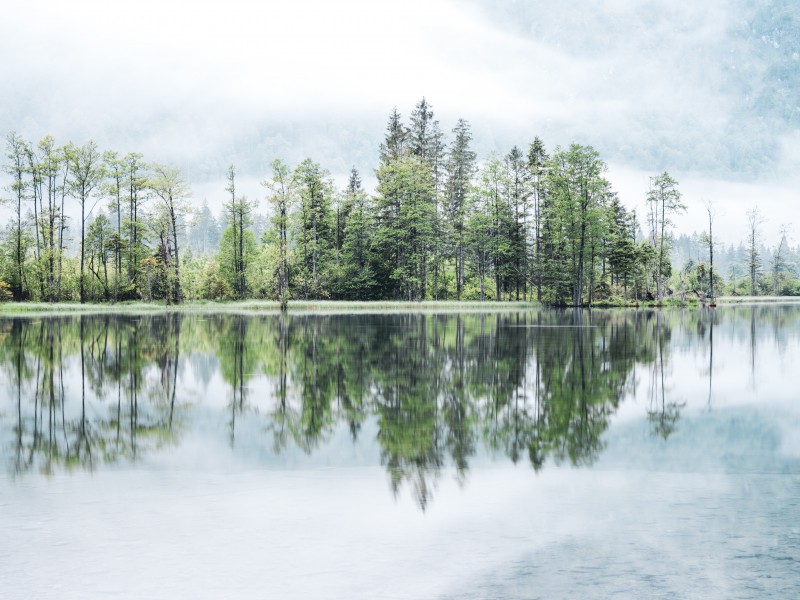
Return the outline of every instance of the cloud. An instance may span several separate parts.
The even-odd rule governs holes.
[[[734,0],[682,3],[665,0],[622,0],[557,3],[534,0],[498,3],[487,0],[362,0],[228,1],[129,0],[7,1],[0,27],[0,79],[3,83],[0,130],[16,130],[32,140],[51,132],[59,141],[95,139],[103,148],[143,152],[148,159],[177,163],[198,186],[219,181],[232,161],[254,182],[268,174],[267,166],[275,156],[294,163],[309,155],[340,176],[354,164],[367,175],[373,170],[387,115],[394,105],[406,116],[424,94],[448,133],[460,116],[471,121],[478,155],[507,152],[512,144],[526,145],[538,134],[551,147],[575,142],[594,145],[609,162],[644,172],[675,170],[692,177],[757,181],[791,174],[798,142],[791,111],[797,97],[790,76],[799,19],[790,2],[756,3]]]

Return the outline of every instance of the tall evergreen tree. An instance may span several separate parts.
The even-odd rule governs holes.
[[[448,220],[452,238],[451,243],[453,250],[456,273],[456,287],[457,299],[461,299],[464,285],[466,238],[465,226],[469,216],[469,205],[470,189],[475,166],[476,156],[475,152],[471,150],[470,145],[472,138],[470,127],[467,121],[463,119],[459,119],[453,131],[454,138],[450,147],[447,164],[447,178],[446,187]]]
[[[495,300],[500,300],[505,291],[510,291],[510,283],[513,279],[514,251],[512,241],[514,226],[514,216],[505,193],[509,186],[508,173],[502,161],[492,156],[479,172],[475,189],[475,203],[476,217],[469,222],[483,231],[482,235],[477,231],[470,231],[471,246],[479,259],[490,261],[488,266],[476,265],[480,277],[488,277],[490,269],[494,279]],[[482,278],[480,282],[482,294],[485,294],[485,282]]]
[[[407,129],[402,121],[399,113],[395,107],[389,117],[384,138],[379,151],[380,162],[376,175],[378,182],[378,194],[376,198],[375,241],[377,253],[376,262],[379,269],[378,280],[383,283],[379,294],[384,297],[400,298],[401,292],[398,279],[400,271],[401,257],[399,224],[402,199],[402,190],[394,184],[394,165],[402,158],[406,156],[408,151],[406,143]]]
[[[243,195],[237,195],[235,178],[236,172],[234,164],[228,167],[226,191],[229,195],[223,206],[228,227],[224,233],[221,242],[224,248],[224,256],[234,297],[244,299],[247,295],[248,289],[246,275],[249,257],[252,253],[253,235],[249,228],[251,224],[251,215],[258,202],[249,200]]]
[[[333,229],[331,206],[333,187],[328,172],[323,170],[319,164],[310,159],[306,159],[299,164],[294,173],[299,200],[298,239],[302,256],[298,274],[304,297],[324,297],[328,291],[326,287],[327,263],[332,245]]]
[[[363,192],[361,176],[355,166],[353,166],[348,177],[348,182],[344,190],[335,196],[334,219],[334,241],[333,246],[336,258],[335,262],[337,275],[339,279],[342,273],[341,256],[343,249],[345,228],[354,204],[356,195]]]
[[[633,277],[636,264],[636,248],[632,228],[633,215],[628,213],[616,195],[612,199],[609,208],[608,252],[609,272],[612,284],[623,287],[623,296],[627,301],[628,293],[628,286]]]
[[[505,159],[505,164],[508,175],[508,186],[507,191],[508,201],[514,216],[514,220],[510,243],[512,248],[514,267],[514,281],[515,297],[518,301],[522,292],[522,299],[527,299],[528,253],[528,203],[530,195],[530,175],[527,161],[519,148],[515,145]]]
[[[545,193],[544,181],[548,159],[544,144],[538,135],[530,145],[528,155],[528,165],[532,181],[533,227],[534,249],[534,277],[536,282],[537,296],[538,301],[542,301],[542,279],[543,275],[542,262],[542,246],[541,242],[542,232],[541,228],[542,220],[542,205],[544,201]]]
[[[759,249],[760,235],[760,228],[764,220],[757,206],[747,210],[748,231],[747,246],[747,267],[750,283],[750,295],[754,297],[757,293],[757,282],[762,270],[762,261]]]
[[[433,276],[433,297],[438,299],[440,274],[445,246],[442,240],[442,225],[440,211],[444,171],[445,147],[439,123],[434,117],[433,107],[423,97],[417,104],[411,114],[411,124],[408,130],[409,150],[412,155],[417,157],[427,165],[434,191],[433,234],[429,260],[432,266]]]
[[[403,156],[407,151],[407,146],[408,130],[402,121],[401,115],[395,107],[388,118],[387,129],[385,139],[380,148],[380,160],[382,166]]]
[[[789,227],[785,223],[780,230],[780,239],[772,258],[772,291],[773,295],[778,295],[780,291],[780,284],[781,274],[784,273],[787,267],[787,252],[789,245],[788,239],[789,233]]]
[[[500,289],[500,264],[505,262],[500,251],[503,246],[502,233],[510,222],[501,198],[505,174],[499,161],[493,156],[477,174],[477,182],[474,188],[473,210],[468,223],[468,246],[479,284],[480,301],[486,300],[487,294],[487,280],[494,274],[496,291]]]
[[[552,301],[577,306],[583,305],[587,283],[591,291],[594,241],[600,234],[598,230],[603,224],[603,209],[608,197],[608,182],[601,177],[606,168],[595,149],[574,144],[567,150],[557,149],[548,166],[548,195],[544,214],[548,251],[546,271],[552,291]]]
[[[427,165],[418,158],[406,155],[378,169],[378,221],[375,238],[382,251],[381,258],[384,268],[391,267],[386,274],[392,297],[410,300],[423,300],[426,296],[428,257],[433,236],[434,193]]]
[[[376,299],[376,284],[374,268],[373,242],[372,233],[374,229],[373,208],[369,198],[363,189],[358,188],[352,195],[352,201],[343,234],[342,254],[343,272],[341,291],[342,296],[346,299],[355,300],[365,300]]]

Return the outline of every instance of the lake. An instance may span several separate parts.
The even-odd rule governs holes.
[[[791,598],[800,595],[800,305],[774,304],[699,309],[347,314],[153,314],[38,316],[0,319],[0,593],[3,598],[398,598]]]

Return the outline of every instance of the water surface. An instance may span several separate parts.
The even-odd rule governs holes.
[[[800,593],[800,408],[794,374],[800,364],[800,307],[775,305],[665,311],[543,311],[465,314],[249,315],[84,315],[0,319],[0,531],[0,590],[8,598],[219,598],[506,598],[605,597],[787,598]]]

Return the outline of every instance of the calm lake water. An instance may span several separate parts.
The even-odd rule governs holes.
[[[0,598],[421,598],[795,598],[800,589],[800,304],[663,311],[543,311],[490,313],[311,315],[96,315],[0,319]]]

